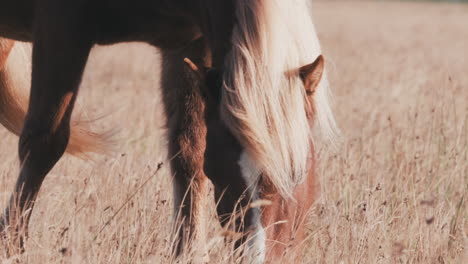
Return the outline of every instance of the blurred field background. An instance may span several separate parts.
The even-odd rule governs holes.
[[[468,263],[468,212],[466,204],[468,184],[468,4],[422,2],[386,2],[314,1],[315,22],[328,64],[329,77],[335,96],[335,114],[344,135],[336,150],[320,143],[318,158],[320,192],[310,217],[310,236],[303,263]],[[115,155],[96,158],[95,163],[66,156],[46,179],[31,221],[30,239],[26,243],[26,254],[5,259],[5,251],[0,249],[1,263],[187,263],[199,249],[193,249],[177,261],[171,255],[172,187],[167,165],[155,176],[157,164],[166,160],[166,144],[164,138],[164,120],[158,88],[159,70],[157,50],[143,44],[125,44],[106,48],[99,47],[93,51],[82,86],[79,106],[93,117],[101,117],[95,127],[98,131],[118,127],[119,148]],[[3,209],[18,174],[17,139],[0,127],[0,201]],[[231,250],[223,245],[222,233],[213,220],[207,254],[211,263],[230,263],[238,261]]]

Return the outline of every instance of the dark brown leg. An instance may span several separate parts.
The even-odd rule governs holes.
[[[242,174],[242,170],[240,165],[243,149],[237,140],[229,131],[222,121],[219,112],[219,101],[209,104],[210,108],[207,117],[208,130],[207,139],[207,149],[205,155],[205,172],[214,184],[215,190],[215,201],[217,204],[217,211],[219,219],[223,227],[228,230],[226,238],[230,241],[235,241],[234,246],[237,250],[242,245],[249,241],[249,234],[255,233],[255,227],[254,223],[259,221],[259,216],[260,212],[258,208],[250,209],[248,204],[253,200],[257,198],[257,185],[250,186]]]
[[[0,230],[4,231],[5,235],[10,236],[12,242],[19,245],[27,232],[27,227],[34,203],[44,178],[63,154],[67,146],[70,134],[70,118],[83,72],[92,44],[91,38],[82,32],[88,32],[80,20],[80,12],[81,6],[60,1],[47,1],[36,15],[36,21],[34,37],[32,84],[29,107],[19,145],[19,156],[21,163],[21,171],[14,190],[10,203],[0,224]]]
[[[249,234],[255,233],[253,224],[256,218],[260,213],[257,209],[253,209],[249,208],[249,204],[252,200],[252,193],[246,191],[245,185],[241,179],[237,179],[239,183],[226,185],[215,184],[215,201],[217,204],[217,208],[216,206],[219,221],[223,227],[227,232],[225,237],[226,241],[233,242],[234,249],[237,249],[242,246],[250,246],[247,243],[249,239]]]
[[[207,150],[205,154],[205,171],[212,181],[215,187],[215,202],[218,204],[217,211],[219,219],[222,225],[237,233],[243,233],[249,227],[251,220],[251,212],[246,208],[253,197],[251,190],[255,190],[255,186],[250,186],[251,188],[247,191],[248,186],[242,176],[241,169],[239,165],[242,149],[238,142],[232,135],[224,125],[218,115],[217,109],[210,111],[211,116],[208,119]],[[244,242],[241,238],[237,243],[238,246]]]
[[[203,65],[205,56],[205,42],[201,39],[191,43],[185,48],[173,50],[163,50],[163,74],[162,87],[164,95],[165,108],[168,116],[169,138],[169,148],[172,159],[171,165],[174,176],[174,196],[175,204],[176,226],[182,225],[179,234],[178,253],[186,240],[203,241],[206,233],[203,229],[206,222],[205,216],[207,192],[207,178],[203,171],[204,154],[206,146],[205,102],[201,93],[200,80],[192,80],[186,72],[186,65],[183,58],[189,58],[199,65]]]

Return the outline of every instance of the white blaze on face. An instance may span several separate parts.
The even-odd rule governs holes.
[[[252,218],[252,228],[256,231],[248,238],[248,244],[246,247],[246,257],[247,263],[264,263],[265,258],[266,246],[266,233],[262,225],[261,220],[261,208],[252,208],[253,215]],[[238,163],[241,169],[242,176],[245,181],[247,185],[252,202],[253,202],[259,199],[258,186],[258,180],[260,175],[260,171],[255,165],[249,157],[249,155],[244,151],[242,154]]]

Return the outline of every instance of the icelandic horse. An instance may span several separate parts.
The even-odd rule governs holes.
[[[244,216],[233,224],[244,235],[241,241],[245,242],[244,256],[257,263],[279,261],[289,248],[299,248],[304,234],[302,222],[313,200],[314,188],[314,153],[312,137],[312,124],[317,122],[325,135],[333,136],[335,127],[328,100],[328,84],[323,72],[323,60],[311,16],[309,0],[144,0],[128,1],[82,0],[72,1],[50,0],[9,0],[2,4],[0,13],[0,71],[0,122],[10,131],[20,136],[19,145],[20,173],[11,199],[0,221],[0,233],[22,247],[31,213],[41,185],[47,174],[66,151],[79,156],[87,152],[104,152],[108,142],[106,135],[91,133],[84,124],[70,120],[85,66],[92,47],[123,42],[146,42],[160,49],[162,56],[162,75],[161,86],[165,111],[168,117],[169,155],[176,157],[171,160],[171,168],[174,174],[174,196],[176,223],[182,225],[178,242],[179,253],[185,240],[204,240],[203,224],[208,180],[213,182],[221,224],[229,225],[224,216],[242,211]],[[15,73],[8,67],[14,59],[7,56],[14,45],[13,40],[32,42],[32,74],[28,106],[14,91],[15,82],[9,81]]]

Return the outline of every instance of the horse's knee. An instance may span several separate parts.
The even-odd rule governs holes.
[[[14,41],[9,39],[1,39],[0,37],[0,71],[3,70],[4,67],[6,63],[8,57],[14,45]]]
[[[19,153],[20,159],[23,163],[27,157],[33,155],[38,157],[32,157],[39,160],[45,164],[54,163],[63,155],[67,147],[70,135],[70,128],[67,126],[61,126],[55,130],[49,125],[38,120],[30,120],[32,119],[26,121],[20,137],[19,146]]]
[[[205,147],[203,137],[196,135],[192,135],[189,133],[181,133],[177,135],[174,135],[171,145],[171,153],[174,157],[171,162],[172,169],[177,179],[185,184],[197,185],[204,181],[206,177],[203,171],[203,165],[204,163],[203,154]],[[203,134],[204,127],[200,126],[201,132],[198,134]]]

